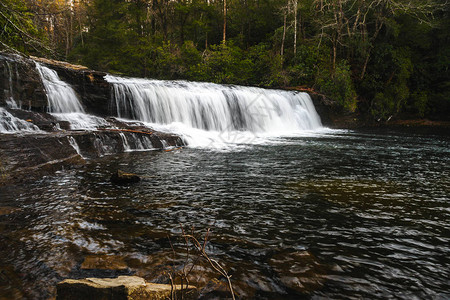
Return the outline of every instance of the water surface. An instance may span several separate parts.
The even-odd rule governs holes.
[[[62,279],[99,275],[137,274],[151,281],[162,282],[166,279],[160,274],[173,263],[171,246],[166,236],[170,234],[176,250],[183,252],[183,242],[175,237],[180,235],[180,223],[186,228],[194,227],[199,236],[209,227],[212,231],[207,252],[224,264],[232,278],[237,294],[243,298],[263,299],[334,298],[391,298],[414,299],[432,298],[445,299],[450,297],[450,189],[450,139],[446,136],[430,136],[394,133],[368,133],[340,131],[292,138],[273,138],[262,143],[221,149],[189,148],[167,152],[133,152],[89,162],[84,168],[63,171],[30,184],[0,187],[0,298],[30,298],[45,299],[54,294],[54,285]],[[87,257],[101,254],[119,258],[128,268],[119,272],[86,270],[80,267]],[[143,175],[143,182],[130,186],[114,186],[108,181],[111,174],[116,168]],[[198,281],[202,287],[217,275],[206,269]],[[214,288],[209,285],[203,291],[206,298]],[[222,296],[228,295],[222,286]]]

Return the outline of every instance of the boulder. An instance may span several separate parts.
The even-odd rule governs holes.
[[[67,279],[57,284],[57,300],[76,300],[80,299],[103,300],[119,300],[168,299],[198,299],[198,294],[197,289],[192,286],[184,286],[183,289],[179,285],[173,286],[166,284],[161,284],[147,283],[143,278],[135,276],[120,276],[117,278],[89,278],[76,280],[72,279]],[[171,294],[173,290],[174,295]]]
[[[118,170],[111,176],[110,181],[115,184],[125,184],[136,183],[140,181],[141,179],[138,175],[130,173],[127,173],[120,170]]]

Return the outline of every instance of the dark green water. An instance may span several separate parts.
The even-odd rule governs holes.
[[[31,184],[0,187],[0,207],[4,208],[0,220],[0,299],[21,298],[46,299],[54,295],[54,287],[61,279],[91,276],[114,276],[120,274],[137,274],[151,281],[162,282],[166,279],[160,274],[173,263],[171,246],[166,236],[170,234],[176,250],[183,252],[179,223],[187,227],[195,226],[198,235],[210,227],[212,232],[207,250],[210,256],[222,262],[229,272],[238,295],[245,299],[356,298],[449,299],[450,295],[450,142],[449,136],[432,136],[391,133],[372,133],[338,132],[333,134],[272,140],[265,145],[249,145],[226,150],[185,149],[171,152],[145,152],[129,153],[92,162],[80,169],[64,171]],[[85,270],[80,267],[85,258],[94,254],[114,255],[127,265],[127,269],[119,272]],[[109,183],[110,173],[117,168],[146,176],[142,182],[131,186],[115,186]],[[202,287],[216,275],[206,269],[199,283]],[[212,297],[212,287],[208,286],[202,291],[206,298]],[[175,259],[175,264],[181,264],[182,259]]]

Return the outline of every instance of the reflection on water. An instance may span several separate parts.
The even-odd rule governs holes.
[[[450,208],[450,140],[446,137],[435,137],[387,134],[363,134],[340,132],[321,136],[279,139],[265,145],[253,145],[229,151],[191,149],[169,152],[128,153],[120,156],[103,158],[82,169],[65,171],[28,185],[0,188],[0,298],[47,298],[53,295],[55,283],[67,277],[110,276],[121,274],[137,274],[157,283],[166,280],[161,274],[174,262],[181,263],[183,256],[173,258],[167,235],[180,235],[179,223],[189,227],[194,226],[199,234],[211,226],[212,232],[208,252],[224,264],[231,274],[236,291],[242,298],[296,299],[300,297],[363,298],[449,298]],[[226,288],[206,266],[199,266],[193,273],[192,281],[205,288],[203,293],[207,298],[211,291],[226,292]],[[115,186],[109,183],[109,175],[117,168],[144,175],[143,182],[130,186]],[[175,248],[183,253],[183,242],[173,238]]]

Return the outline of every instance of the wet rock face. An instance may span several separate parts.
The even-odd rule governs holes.
[[[342,114],[341,109],[338,108],[337,104],[322,94],[310,93],[310,96],[312,100],[316,110],[320,117],[323,125],[327,127],[336,127],[335,120],[336,119],[335,114]]]
[[[59,170],[79,166],[84,164],[86,159],[93,159],[126,151],[123,139],[119,132],[100,132],[78,131],[57,131],[51,134],[40,133],[36,134],[17,135],[13,134],[0,134],[0,185],[9,183],[36,179],[43,175],[49,174]],[[182,141],[178,136],[169,136],[164,142],[170,146],[183,146]],[[136,133],[127,133],[129,139],[135,138],[139,139],[140,134]],[[161,140],[155,136],[159,143],[162,144]],[[136,178],[132,177],[133,183]]]
[[[0,124],[0,184],[32,179],[58,170],[83,164],[85,160],[135,150],[156,150],[183,146],[184,142],[179,136],[155,131],[138,123],[126,123],[113,118],[103,119],[104,123],[97,120],[110,115],[110,84],[104,80],[105,73],[90,70],[85,67],[41,58],[28,58],[14,54],[0,53],[0,110],[2,118]],[[86,113],[85,117],[90,120],[96,120],[93,125],[81,117],[74,116],[75,121],[53,114],[46,113],[48,106],[48,100],[41,76],[36,67],[37,63],[44,65],[57,72],[59,77],[72,87],[80,100]],[[89,128],[89,130],[74,130],[77,128]],[[77,121],[83,123],[79,127]]]
[[[36,111],[46,111],[47,105],[47,99],[44,87],[42,83],[33,60],[12,54],[0,53],[0,106],[7,106],[9,99],[13,99],[21,108]]]
[[[50,132],[62,129],[66,130],[70,129],[70,125],[64,121],[60,121],[50,114],[41,112],[42,113],[34,112],[29,110],[17,109],[6,109],[10,114],[19,119],[25,120],[31,124],[35,125],[41,130],[45,131]]]
[[[136,150],[160,150],[184,146],[184,142],[179,136],[155,131],[149,128],[121,122],[113,118],[107,119],[114,128],[103,128],[96,130],[70,130],[70,124],[66,121],[62,121],[47,113],[40,113],[16,109],[6,109],[10,114],[26,123],[36,125],[40,131],[29,132],[25,134],[0,134],[0,184],[38,178],[43,175],[66,168],[83,165],[86,159],[94,159],[104,156]],[[134,176],[125,180],[137,181]],[[124,176],[119,176],[118,181],[122,180]]]
[[[79,156],[71,145],[66,136],[62,135],[25,135],[19,136],[8,134],[9,135],[0,134],[0,160],[1,164],[0,173],[0,184],[9,182],[20,181],[26,178],[32,179],[36,179],[45,174],[53,172],[69,166],[80,165],[84,163],[84,159]]]

